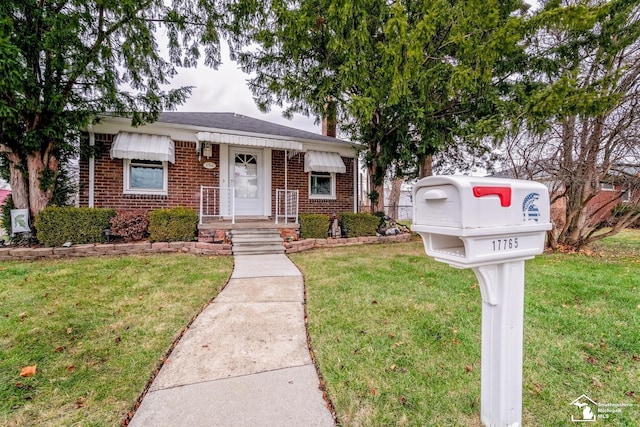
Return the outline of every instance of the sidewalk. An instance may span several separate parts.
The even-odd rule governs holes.
[[[129,425],[133,427],[155,426],[309,426],[328,427],[336,425],[320,391],[318,378],[307,347],[304,319],[304,285],[302,275],[285,255],[247,255],[235,257],[235,267],[229,283],[213,302],[201,313],[181,339],[158,374]]]

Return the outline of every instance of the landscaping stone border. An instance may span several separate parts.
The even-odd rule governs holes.
[[[347,246],[367,244],[375,244],[397,242],[410,242],[412,238],[412,233],[406,233],[404,234],[389,236],[368,236],[348,238],[341,238],[335,239],[331,238],[323,239],[304,239],[296,241],[284,242],[286,253],[292,253],[299,252],[315,248],[329,248],[343,246]]]
[[[15,260],[30,260],[46,258],[81,257],[87,256],[122,255],[149,253],[187,253],[197,255],[213,256],[224,255],[232,255],[232,245],[227,243],[181,242],[139,242],[137,243],[103,244],[80,244],[67,247],[39,248],[21,247],[0,247],[0,261]],[[410,241],[413,236],[409,233],[392,236],[375,236],[333,239],[305,239],[294,241],[283,241],[286,253],[292,253],[304,251],[316,248],[326,248],[366,244],[372,244]]]
[[[48,258],[76,257],[110,255],[122,255],[146,253],[168,253],[177,252],[201,255],[232,255],[231,244],[216,244],[197,242],[139,242],[137,243],[105,244],[81,244],[68,247],[39,248],[19,247],[0,247],[0,260],[22,260]]]

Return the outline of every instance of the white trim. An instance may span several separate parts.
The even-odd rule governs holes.
[[[215,132],[198,132],[196,135],[196,140],[200,142],[211,142],[221,144],[252,147],[265,148],[273,148],[299,151],[303,151],[303,146],[300,142],[275,138],[267,138],[234,134]]]
[[[353,174],[353,212],[356,213],[358,212],[358,206],[359,202],[358,198],[359,192],[358,184],[359,180],[359,173],[358,175],[359,168],[359,164],[358,155],[352,160]]]
[[[325,172],[312,172],[314,171],[308,173],[308,192],[310,200],[337,200],[336,191],[336,173],[328,173],[331,181],[331,195],[314,195],[311,193],[312,189],[311,183],[312,175],[316,175],[320,176],[321,173],[324,177]]]
[[[225,145],[219,145],[219,183],[220,187],[231,187],[232,185],[229,179],[229,146]],[[223,215],[231,216],[232,212],[230,206],[231,200],[229,200],[229,191],[223,191],[220,195],[220,200],[221,208],[226,212],[220,213]]]
[[[603,191],[615,191],[615,185],[612,183],[600,181],[600,190]]]
[[[621,202],[626,203],[628,203],[632,201],[632,194],[630,189],[626,189],[621,191]]]
[[[95,208],[95,157],[92,149],[90,149],[89,164],[89,175],[88,198],[88,208]],[[92,130],[92,124],[89,124],[88,128],[89,136],[89,146],[94,148],[95,144],[95,134]]]
[[[163,176],[163,189],[139,189],[130,187],[130,169],[132,161],[135,166],[137,159],[123,159],[123,194],[140,195],[168,195],[168,161],[159,162],[162,164]]]
[[[272,208],[271,191],[272,193],[272,148],[264,148],[262,153],[263,159],[263,201],[263,215],[267,216],[271,216]]]

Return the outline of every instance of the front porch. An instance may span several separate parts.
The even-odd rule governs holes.
[[[232,231],[237,230],[277,230],[281,239],[286,242],[299,239],[299,223],[291,222],[284,223],[280,222],[276,223],[275,219],[267,217],[240,217],[236,216],[234,220],[228,219],[216,219],[208,218],[198,225],[198,241],[206,243],[231,243]]]

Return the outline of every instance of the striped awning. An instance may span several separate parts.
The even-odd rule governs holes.
[[[332,152],[307,151],[305,154],[304,165],[304,172],[319,172],[342,173],[346,173],[346,167],[341,157],[338,153]]]
[[[168,161],[175,164],[175,149],[173,140],[169,136],[135,133],[121,132],[116,135],[112,144],[110,152],[111,158],[157,161]]]
[[[303,147],[302,144],[296,141],[281,139],[256,137],[241,135],[229,134],[214,132],[199,132],[195,135],[198,142],[210,142],[218,144],[223,144],[255,147],[274,148],[283,150],[302,151]]]

